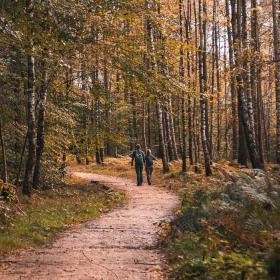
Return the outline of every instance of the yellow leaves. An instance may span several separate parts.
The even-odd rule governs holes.
[[[162,225],[161,228],[161,235],[163,239],[164,237],[164,239],[168,237],[170,233],[172,228],[171,227],[170,223],[166,223]]]

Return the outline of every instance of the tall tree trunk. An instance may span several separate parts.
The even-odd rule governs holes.
[[[183,144],[182,157],[182,173],[186,173],[187,171],[187,154],[186,137],[186,113],[185,108],[186,106],[185,101],[185,97],[182,97],[181,105],[182,123],[182,140]]]
[[[21,150],[20,161],[19,160],[19,165],[17,173],[15,185],[18,186],[19,186],[19,183],[21,175],[23,165],[24,157],[25,152],[27,143],[28,136],[28,132],[27,132],[25,137],[23,146]]]
[[[218,29],[216,22],[215,24],[215,33],[214,31],[215,37],[215,67],[216,71],[215,73],[216,77],[217,91],[217,130],[217,155],[219,160],[220,158],[221,147],[222,131],[222,105],[221,90],[220,71],[219,65],[220,65],[219,61],[220,57],[220,42],[219,40],[220,36],[219,27]],[[217,3],[215,0],[215,15],[216,13],[216,7]]]
[[[259,150],[258,150],[260,158],[261,164],[264,165],[263,144],[262,117],[263,119],[262,102],[262,85],[261,78],[260,59],[260,49],[259,30],[258,13],[257,0],[251,0],[251,9],[252,13],[251,18],[251,48],[252,56],[250,68],[251,72],[251,89],[252,95],[255,100],[254,106],[255,110],[255,124],[256,128],[255,132]]]
[[[82,89],[84,97],[83,96],[83,101],[85,108],[85,109],[83,112],[83,123],[85,142],[85,155],[86,165],[89,165],[90,161],[89,160],[89,145],[90,140],[89,135],[89,110],[90,112],[89,104],[88,89],[87,80],[86,67],[84,62],[82,62],[81,65],[81,75]]]
[[[27,115],[28,137],[28,153],[25,171],[22,193],[26,195],[31,195],[32,184],[36,153],[36,132],[35,109],[35,62],[33,54],[33,41],[32,36],[33,30],[34,4],[33,0],[26,0],[26,9],[28,20],[28,40],[29,44],[27,58],[27,96],[28,100],[27,107]]]
[[[199,61],[200,83],[200,90],[201,94],[200,98],[201,116],[201,137],[202,145],[204,156],[204,160],[206,176],[211,176],[212,174],[210,165],[211,163],[209,149],[209,133],[207,133],[207,126],[208,128],[207,119],[207,96],[206,98],[207,90],[207,53],[206,46],[207,42],[206,25],[207,16],[206,9],[206,4],[205,0],[201,4],[201,0],[199,0],[199,22],[200,36],[199,57],[200,55]]]
[[[163,172],[165,173],[169,172],[169,168],[168,161],[166,153],[164,137],[164,133],[163,118],[163,114],[162,110],[161,105],[158,100],[158,102],[156,104],[158,121],[159,131],[159,142],[160,152],[162,160],[163,168]]]
[[[133,132],[133,125],[131,116],[129,116],[128,119],[128,124],[129,142],[130,150],[132,151],[134,149],[135,143]],[[124,79],[124,87],[125,99],[128,104],[130,104],[130,100],[129,85],[128,78],[127,75]]]
[[[245,131],[242,116],[243,112],[242,111],[242,105],[241,96],[238,90],[238,113],[239,131],[239,142],[238,157],[238,161],[241,166],[246,166],[247,168],[247,164],[248,156],[247,158],[248,153],[245,135]]]
[[[2,121],[0,118],[0,138],[2,154],[2,162],[3,172],[2,176],[4,183],[7,183],[8,181],[8,173],[7,166],[6,149],[4,135],[2,123]]]
[[[111,92],[111,77],[110,73],[108,69],[107,63],[105,61],[104,70],[104,90],[106,98],[106,122],[107,134],[110,135],[111,135],[112,125],[112,111]],[[109,142],[107,139],[106,144],[106,149],[107,155],[111,156],[113,155],[113,151],[110,139]]]
[[[186,114],[185,105],[186,107],[184,93],[181,94],[183,94],[181,102],[181,106],[182,126],[182,172],[186,174],[187,168],[187,156],[186,135]],[[180,49],[180,67],[179,65],[180,81],[184,82],[185,71],[184,66],[184,61],[183,40],[183,0],[179,0],[179,30],[181,46]]]
[[[247,51],[247,35],[246,12],[246,0],[238,0],[237,11],[237,16],[238,36],[240,44],[239,51],[237,56],[237,60],[238,72],[236,77],[238,88],[239,107],[240,111],[240,116],[244,129],[244,133],[248,149],[250,159],[252,163],[253,168],[263,168],[259,157],[257,143],[256,145],[253,123],[253,112],[251,104],[252,100],[250,100],[250,93],[247,94],[247,99],[245,91],[248,90],[248,74]]]
[[[148,139],[147,141],[149,149],[151,149],[152,142],[151,139],[152,141],[151,136],[152,138],[151,131],[151,121],[152,123],[151,118],[152,120],[151,115],[151,105],[150,101],[148,101],[147,106],[147,116],[148,114],[147,118],[148,116],[147,121],[147,126],[148,124],[147,131]]]
[[[194,162],[193,157],[193,134],[194,132],[192,128],[193,124],[192,125],[193,120],[192,115],[192,102],[193,98],[192,98],[190,93],[193,87],[192,77],[191,56],[190,51],[191,50],[187,49],[187,72],[188,86],[189,92],[187,100],[187,104],[188,126],[188,151],[189,155],[190,165],[193,165]],[[191,44],[191,38],[192,26],[191,21],[192,9],[191,11],[192,6],[191,1],[187,1],[186,7],[187,9],[187,13],[184,8],[184,12],[185,25],[186,35],[186,42],[187,44]]]
[[[238,142],[237,131],[237,115],[236,88],[236,83],[235,76],[233,72],[234,68],[234,51],[236,46],[235,35],[236,24],[235,12],[235,8],[233,8],[236,0],[229,0],[225,0],[226,15],[227,21],[227,31],[228,43],[229,47],[228,48],[229,56],[230,78],[230,87],[232,106],[231,105],[232,115],[232,158],[233,160],[237,159]],[[230,21],[229,2],[230,1],[231,1],[232,18]]]
[[[272,0],[273,6],[273,19],[274,41],[274,49],[275,71],[275,85],[276,107],[276,118],[277,126],[276,124],[277,136],[277,140],[276,159],[278,164],[280,164],[280,0]]]
[[[142,118],[143,116],[142,121],[142,135],[143,147],[146,152],[147,148],[147,144],[146,129],[146,103],[144,99],[142,102],[142,115],[143,113]]]
[[[182,157],[183,152],[183,148],[182,131],[182,124],[181,107],[181,99],[182,98],[178,97],[176,99],[176,111],[178,112],[177,117],[177,124],[178,136],[179,144],[180,156]]]
[[[131,92],[130,95],[130,100],[132,116],[132,120],[131,121],[132,125],[132,129],[133,133],[132,133],[134,141],[134,143],[138,142],[139,136],[137,130],[138,126],[137,121],[137,115],[136,100],[136,96],[135,98],[134,93]]]
[[[224,102],[225,114],[225,135],[224,133],[225,141],[225,158],[228,159],[229,141],[228,131],[229,129],[229,118],[227,113],[228,111],[228,101],[229,97],[228,82],[227,83],[228,77],[228,73],[227,62],[228,64],[227,57],[227,48],[225,44],[224,47],[224,73],[223,77],[225,82],[224,89],[224,94],[225,98]]]
[[[176,135],[175,134],[174,119],[173,115],[172,100],[170,94],[168,97],[168,102],[169,114],[168,114],[170,126],[171,134],[172,146],[173,150],[174,160],[178,160],[179,159],[177,147]]]
[[[193,107],[193,123],[192,127],[193,131],[194,138],[193,136],[194,150],[194,154],[195,172],[198,173],[199,171],[199,157],[200,159],[199,152],[199,148],[200,142],[198,130],[197,111],[197,100],[198,99],[194,98]]]
[[[165,110],[164,114],[165,118],[164,117],[165,123],[165,127],[166,139],[168,154],[169,160],[172,161],[175,159],[174,154],[172,142],[171,128],[169,115],[168,104],[169,103],[165,102]]]
[[[162,106],[160,102],[159,98],[157,98],[156,103],[157,116],[158,120],[159,136],[159,147],[162,160],[163,170],[164,173],[169,172],[169,167],[166,150],[165,147],[164,134],[163,117]],[[148,50],[151,55],[151,69],[155,71],[155,72],[158,71],[155,48],[154,41],[154,32],[152,22],[150,16],[147,16],[146,22],[147,40],[147,48]],[[149,11],[154,9],[153,4],[151,0],[147,0],[146,2],[146,6]]]
[[[200,165],[200,138],[199,123],[200,123],[198,115],[199,109],[199,105],[197,101],[197,97],[195,96],[194,96],[193,105],[193,123],[194,141],[194,145],[195,167],[195,171],[196,173],[200,172],[199,163]],[[194,77],[193,88],[199,87],[200,68],[200,56],[199,47],[198,36],[199,30],[198,25],[197,6],[196,8],[197,2],[198,1],[194,0],[193,1],[192,5],[193,3],[194,23],[195,30],[194,34],[195,36],[194,40],[196,52],[195,53],[194,73]]]
[[[43,71],[41,85],[39,100],[38,109],[37,131],[36,155],[36,159],[33,177],[33,188],[38,188],[40,178],[41,164],[41,160],[43,153],[45,145],[45,124],[46,102],[47,98],[48,76],[48,65],[46,61],[44,61],[43,66]]]

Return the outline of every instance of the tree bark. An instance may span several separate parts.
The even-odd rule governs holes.
[[[178,160],[179,159],[177,147],[176,135],[175,134],[174,119],[173,115],[172,100],[170,94],[168,97],[168,104],[169,112],[168,116],[169,118],[171,138],[172,142],[172,146],[174,158],[174,160]]]
[[[158,121],[159,131],[159,143],[161,158],[162,156],[163,172],[165,173],[169,172],[169,167],[166,152],[164,138],[164,133],[163,118],[163,114],[160,102],[158,100],[156,104],[157,110]]]
[[[187,49],[187,58],[186,56],[187,62],[187,73],[188,85],[189,93],[187,99],[187,105],[188,125],[187,123],[188,129],[188,153],[189,157],[190,165],[194,165],[193,152],[193,135],[194,131],[193,130],[193,126],[192,121],[193,123],[192,112],[192,102],[193,98],[191,96],[191,91],[193,86],[192,77],[192,72],[193,68],[191,66],[191,56],[190,51],[191,50]],[[184,13],[185,24],[186,36],[186,42],[187,44],[191,44],[191,40],[192,24],[191,25],[192,6],[191,1],[187,1],[186,7],[187,9]]]
[[[201,118],[201,137],[202,145],[204,156],[204,160],[206,176],[211,176],[212,174],[210,165],[211,163],[208,142],[209,144],[209,135],[207,132],[208,123],[207,125],[207,96],[206,98],[207,90],[207,66],[206,37],[207,37],[206,30],[206,21],[207,17],[206,10],[206,5],[205,0],[201,4],[201,0],[199,0],[199,22],[200,36],[199,57],[199,61],[200,83],[200,91],[201,95],[200,96]]]
[[[23,165],[24,156],[26,148],[28,136],[28,134],[27,132],[24,140],[24,142],[21,152],[20,159],[17,175],[15,185],[18,186],[19,184],[20,179]]]
[[[145,152],[147,149],[147,145],[146,128],[146,103],[144,99],[143,98],[142,105],[142,137],[143,145]]]
[[[244,133],[248,149],[250,159],[252,163],[253,168],[262,168],[264,167],[260,160],[258,152],[258,148],[256,143],[255,138],[253,123],[253,112],[251,104],[251,100],[248,100],[250,96],[249,92],[246,99],[246,88],[248,91],[248,68],[247,57],[243,58],[245,52],[245,56],[247,56],[246,49],[247,51],[247,35],[246,12],[246,0],[238,0],[237,13],[238,38],[240,43],[239,51],[237,55],[237,60],[238,72],[236,78],[238,89],[239,106],[240,114],[240,118],[244,128]],[[240,142],[241,146],[242,144],[241,140]]]
[[[27,105],[27,115],[28,137],[28,153],[27,157],[23,187],[22,191],[24,195],[30,196],[32,187],[33,175],[35,163],[36,151],[36,132],[35,109],[35,60],[33,54],[33,41],[32,36],[33,30],[34,4],[33,0],[26,0],[26,10],[28,18],[28,40],[29,44],[27,58],[27,96],[28,100]]]
[[[45,61],[44,60],[43,67],[43,71],[41,85],[39,100],[38,109],[37,131],[36,155],[36,158],[33,179],[33,188],[38,188],[40,178],[41,164],[41,160],[43,153],[45,145],[45,125],[46,103],[47,98],[48,78],[48,71],[49,71],[47,62]]]
[[[170,161],[174,161],[175,158],[174,157],[172,141],[171,132],[171,128],[169,115],[168,108],[168,104],[169,103],[165,102],[165,110],[164,114],[165,126],[165,137],[167,145],[168,155]]]
[[[158,120],[159,138],[159,148],[162,160],[163,170],[164,173],[169,172],[169,167],[166,150],[165,146],[164,135],[163,117],[162,106],[160,102],[159,98],[157,98],[156,103],[157,116]],[[151,55],[151,69],[155,71],[155,73],[158,69],[157,65],[157,61],[155,55],[154,34],[152,22],[150,18],[150,16],[147,16],[146,22],[147,42],[147,48],[149,52]],[[148,10],[153,10],[153,6],[151,2],[151,0],[147,0],[146,2],[146,6]]]
[[[272,0],[273,8],[273,19],[274,49],[275,71],[275,87],[276,107],[276,123],[277,139],[276,160],[279,165],[280,163],[280,0]]]
[[[236,21],[235,14],[235,10],[234,6],[236,0],[230,0],[231,3],[232,19],[230,19],[229,4],[229,0],[225,0],[225,4],[227,23],[227,31],[228,43],[229,47],[228,48],[229,56],[230,78],[230,87],[232,106],[231,105],[232,117],[232,160],[238,159],[237,158],[238,145],[237,128],[237,116],[236,87],[236,83],[235,76],[233,72],[234,68],[234,55],[236,43],[235,38]]]
[[[8,173],[7,164],[6,149],[4,135],[2,123],[2,121],[0,118],[0,138],[2,154],[2,160],[3,172],[2,176],[4,183],[7,183],[8,181]]]
[[[186,174],[187,168],[187,155],[186,136],[186,114],[185,105],[186,107],[184,94],[182,91],[181,106],[182,127],[182,172]],[[181,46],[180,49],[180,63],[179,67],[180,81],[184,83],[185,70],[184,65],[184,61],[183,40],[183,0],[179,0],[179,30]]]

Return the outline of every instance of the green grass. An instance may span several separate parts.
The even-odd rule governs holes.
[[[56,237],[57,233],[64,229],[68,226],[76,223],[80,223],[97,217],[104,212],[108,211],[112,208],[122,204],[125,198],[124,194],[103,189],[99,186],[93,185],[82,185],[76,186],[70,185],[68,186],[44,192],[39,192],[33,195],[31,199],[21,198],[20,207],[24,210],[15,212],[9,219],[9,223],[1,228],[0,233],[0,252],[4,253],[14,251],[20,249],[32,248],[44,245],[49,243]]]

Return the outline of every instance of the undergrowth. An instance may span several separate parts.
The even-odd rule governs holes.
[[[171,172],[162,175],[160,161],[156,161],[153,184],[159,186],[178,191],[182,201],[181,208],[175,221],[170,224],[164,225],[163,229],[164,249],[167,253],[170,263],[170,278],[178,280],[263,280],[271,279],[280,280],[280,186],[280,175],[278,166],[268,166],[265,174],[258,170],[242,169],[227,162],[222,162],[218,164],[213,163],[214,176],[206,178],[204,174],[197,174],[190,166],[186,175],[182,175],[180,162],[171,163]],[[91,165],[87,167],[82,167],[82,171],[85,171],[128,178],[135,178],[135,170],[129,166],[130,159],[127,157],[116,159],[107,159],[105,165],[101,166]]]
[[[205,178],[192,172],[188,175],[184,176],[177,174],[166,175],[163,184],[174,188],[180,193],[182,200],[180,213],[174,222],[169,227],[165,242],[171,266],[170,278],[180,280],[196,279],[219,280],[253,280],[280,279],[280,251],[277,247],[279,243],[280,223],[280,192],[263,179],[239,170],[229,170],[219,167],[212,178]],[[279,182],[277,177],[273,184]]]
[[[52,241],[58,232],[62,230],[66,227],[73,224],[82,222],[96,217],[112,208],[122,204],[125,198],[123,193],[113,191],[107,187],[97,184],[87,184],[83,181],[75,179],[75,184],[73,181],[65,186],[45,191],[37,191],[33,194],[32,198],[20,197],[18,203],[6,201],[4,205],[9,209],[9,216],[5,219],[1,219],[0,227],[0,253],[10,252],[15,250],[35,247],[44,245]]]

